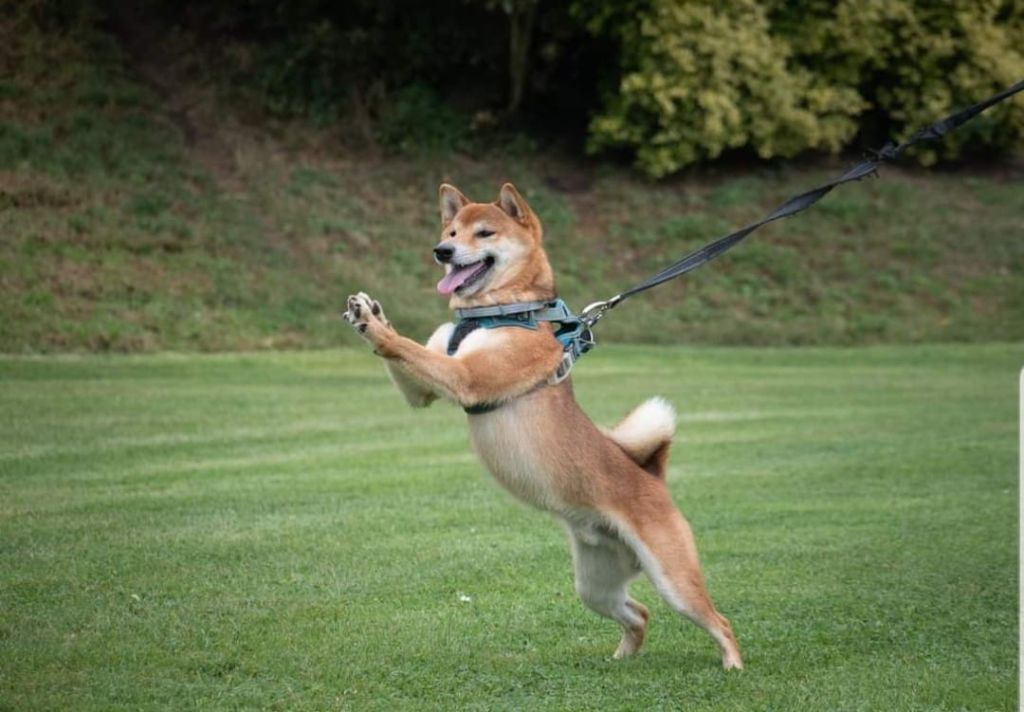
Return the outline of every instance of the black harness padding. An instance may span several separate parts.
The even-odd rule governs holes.
[[[463,408],[464,412],[471,415],[487,413],[496,410],[504,404],[502,403],[482,403],[469,406],[464,406]]]
[[[463,340],[472,332],[480,327],[479,323],[472,319],[463,319],[457,323],[449,339],[446,350],[449,356],[454,356]],[[464,406],[463,409],[467,414],[480,414],[490,412],[500,407],[502,403],[482,403],[469,406]]]
[[[447,346],[447,355],[454,356],[463,340],[473,331],[481,327],[477,321],[470,319],[458,321],[449,339]]]
[[[572,313],[561,299],[550,301],[526,302],[455,310],[460,319],[455,326],[449,338],[446,348],[448,356],[454,356],[465,338],[478,328],[490,329],[515,327],[536,330],[541,322],[547,322],[553,325],[552,335],[563,346],[563,357],[554,374],[549,378],[541,381],[517,398],[540,389],[549,384],[555,385],[563,380],[568,374],[576,360],[593,346],[593,336],[581,319]],[[508,400],[480,403],[462,407],[470,415],[491,412],[503,406]]]

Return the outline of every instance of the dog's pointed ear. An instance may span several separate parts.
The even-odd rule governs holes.
[[[439,187],[439,192],[440,210],[442,225],[447,225],[463,207],[470,202],[456,187],[443,183]]]
[[[521,223],[525,224],[529,222],[532,216],[532,212],[525,200],[511,183],[505,183],[500,190],[497,204],[503,211],[515,220]]]

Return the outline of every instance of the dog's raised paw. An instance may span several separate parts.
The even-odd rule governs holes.
[[[379,329],[392,329],[385,315],[379,301],[373,299],[363,291],[347,298],[345,311],[343,317],[358,333],[372,342]]]

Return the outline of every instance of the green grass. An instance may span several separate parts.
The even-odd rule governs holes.
[[[0,193],[0,352],[247,350],[355,345],[355,337],[336,327],[345,296],[360,289],[385,298],[400,327],[423,338],[425,326],[445,318],[445,307],[432,288],[440,274],[429,253],[439,234],[435,189],[441,181],[454,182],[477,200],[491,200],[504,180],[517,182],[544,222],[561,292],[575,308],[619,292],[699,246],[763,215],[791,196],[841,172],[845,164],[698,170],[668,183],[652,184],[619,167],[573,159],[500,136],[479,139],[461,153],[431,157],[377,154],[353,147],[355,131],[343,124],[326,129],[269,120],[211,98],[206,86],[183,83],[172,101],[148,86],[115,42],[103,33],[43,31],[16,12],[0,20]],[[1011,167],[987,174],[886,170],[882,179],[843,187],[806,213],[755,234],[745,245],[704,269],[631,302],[629,318],[609,320],[603,330],[614,340],[634,342],[748,344],[846,344],[1024,339],[1024,210],[1019,177]],[[181,106],[196,106],[189,131],[180,126]]]
[[[1024,347],[1004,345],[780,349],[602,347],[578,366],[577,396],[598,422],[610,422],[644,397],[660,392],[678,405],[682,423],[669,474],[674,495],[695,529],[712,595],[738,631],[748,669],[725,675],[708,637],[670,612],[643,581],[634,590],[654,613],[648,645],[635,660],[611,661],[619,631],[575,600],[565,537],[551,519],[514,502],[489,481],[469,451],[462,412],[439,403],[425,413],[408,410],[367,351],[181,356],[3,358],[0,368],[0,710],[226,709],[817,710],[1014,710],[1017,705],[1017,560],[1016,393]]]

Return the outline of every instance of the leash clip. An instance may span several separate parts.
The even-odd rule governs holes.
[[[604,315],[609,310],[615,306],[621,299],[621,295],[617,295],[606,301],[599,301],[589,304],[580,312],[579,319],[588,329],[598,322]]]

